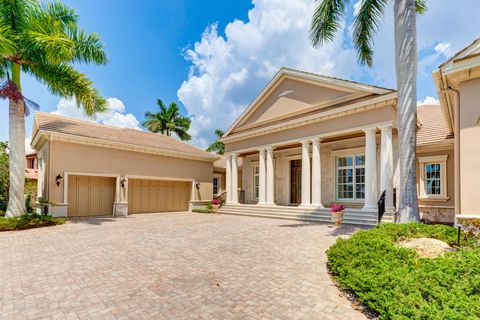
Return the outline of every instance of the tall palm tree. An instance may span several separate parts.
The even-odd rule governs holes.
[[[426,10],[426,0],[394,0],[395,45],[395,57],[398,92],[398,122],[400,174],[400,201],[397,222],[419,221],[419,215],[416,182],[416,143],[417,109],[416,84],[417,62],[416,25],[416,13],[423,14]],[[373,37],[378,29],[386,6],[391,0],[361,0],[359,12],[354,19],[353,41],[357,50],[360,63],[372,67],[373,61]],[[332,41],[336,32],[340,28],[349,0],[324,0],[318,3],[313,16],[310,33],[310,38],[315,48],[325,41]]]
[[[75,98],[79,108],[83,109],[88,116],[106,110],[106,101],[88,78],[74,68],[73,63],[89,63],[104,64],[108,61],[106,54],[103,50],[103,46],[98,35],[86,33],[78,27],[79,17],[74,10],[58,2],[54,3],[42,4],[37,0],[0,0],[0,79],[5,81],[0,94],[4,98],[9,98],[10,187],[9,200],[6,216],[10,217],[26,213],[24,197],[25,153],[25,127],[24,118],[28,111],[28,106],[36,106],[23,97],[21,83],[21,76],[22,72],[29,74],[46,86],[52,94],[67,98]]]
[[[225,144],[219,140],[223,135],[224,133],[225,132],[219,129],[216,129],[215,132],[216,137],[217,135],[217,140],[210,144],[208,148],[206,150],[209,152],[215,152],[218,154],[223,155],[225,150]]]
[[[146,112],[145,115],[146,120],[143,122],[143,126],[147,128],[150,132],[159,133],[170,136],[174,133],[183,141],[191,140],[191,136],[188,132],[191,124],[191,119],[180,114],[180,110],[177,104],[173,102],[167,107],[166,107],[161,99],[157,99],[157,104],[161,110],[156,113]]]

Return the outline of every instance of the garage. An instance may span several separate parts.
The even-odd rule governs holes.
[[[151,180],[137,179],[129,179],[128,186],[128,214],[164,212],[184,211],[188,211],[188,203],[191,197],[191,182],[179,181]]]
[[[115,197],[115,178],[107,177],[85,176],[78,176],[72,175],[68,177],[68,216],[73,217],[96,216],[104,216],[113,214],[113,205]]]

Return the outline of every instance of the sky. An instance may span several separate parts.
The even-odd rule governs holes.
[[[74,8],[80,16],[80,26],[89,32],[96,32],[101,36],[110,60],[106,66],[78,65],[79,70],[87,74],[108,100],[110,111],[93,119],[87,119],[73,101],[52,96],[47,89],[26,75],[21,76],[24,96],[40,104],[42,111],[75,117],[112,125],[142,129],[141,125],[146,111],[157,111],[156,99],[162,99],[165,103],[176,102],[181,106],[182,113],[192,118],[192,144],[205,147],[215,139],[214,129],[226,130],[235,119],[249,104],[282,66],[388,87],[396,89],[394,56],[393,7],[389,5],[380,28],[374,40],[374,65],[372,69],[358,65],[356,53],[351,40],[352,24],[359,2],[352,0],[341,29],[333,42],[314,49],[308,39],[310,20],[315,4],[313,0],[133,0],[62,0],[66,4]],[[417,18],[418,62],[418,104],[439,102],[430,73],[442,62],[480,36],[480,2],[476,0],[429,0],[426,14]],[[0,140],[8,140],[8,103],[0,99]],[[32,115],[26,119],[27,141],[31,134],[32,120]]]

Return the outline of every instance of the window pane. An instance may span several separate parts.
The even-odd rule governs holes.
[[[354,164],[359,165],[365,165],[365,156],[363,155],[356,155],[356,159],[355,161],[356,163]]]
[[[427,163],[425,166],[425,177],[426,189],[427,195],[441,195],[441,164],[437,163]]]

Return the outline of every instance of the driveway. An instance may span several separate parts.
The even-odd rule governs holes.
[[[353,310],[349,301],[341,296],[326,272],[326,250],[340,234],[347,235],[354,231],[353,226],[335,230],[326,225],[298,223],[294,221],[193,213],[169,213],[165,214],[133,215],[127,218],[96,218],[72,220],[61,226],[13,232],[0,232],[0,319],[9,319],[360,319],[365,318],[360,312]]]

